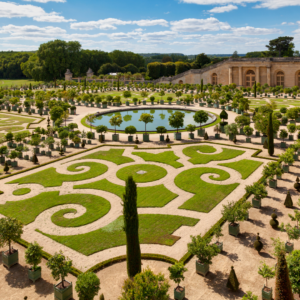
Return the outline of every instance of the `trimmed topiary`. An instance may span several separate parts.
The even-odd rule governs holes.
[[[207,132],[205,132],[204,139],[204,140],[208,140],[209,138]]]
[[[7,162],[5,162],[4,170],[7,175],[8,170],[9,172],[9,167]]]
[[[169,136],[167,134],[166,141],[168,144],[170,141]]]
[[[263,248],[263,244],[260,240],[260,237],[258,232],[257,235],[256,240],[253,245],[254,247],[258,252],[259,254],[260,252]]]
[[[237,142],[236,136],[234,136],[233,141],[232,139],[233,143],[235,143]]]
[[[294,187],[299,193],[300,189],[300,185],[299,180],[300,182],[299,177],[296,178],[296,184],[295,182]]]
[[[38,159],[36,155],[37,154],[34,154],[32,160],[32,161],[34,164],[38,163]]]
[[[105,295],[101,294],[99,300],[105,300],[104,296]]]
[[[233,291],[237,291],[239,288],[239,283],[233,266],[232,265],[231,269],[228,279],[226,287],[232,290]]]
[[[264,149],[268,149],[268,141],[266,138],[263,146]]]
[[[292,300],[294,299],[291,287],[290,279],[289,278],[289,273],[286,261],[285,255],[285,251],[281,251],[279,254],[277,262],[276,273],[276,279],[275,296],[275,300]]]
[[[269,222],[273,229],[277,229],[279,224],[279,223],[277,219],[277,213],[276,215],[275,210],[273,210],[273,212],[271,216],[272,219],[269,221],[271,222]]]
[[[293,203],[289,190],[288,192],[284,203],[285,207],[289,208],[293,208]]]

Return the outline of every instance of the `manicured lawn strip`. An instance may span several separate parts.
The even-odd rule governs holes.
[[[203,174],[210,173],[219,174],[220,176],[216,178],[210,175],[210,179],[218,181],[227,180],[230,176],[230,174],[222,170],[214,168],[195,168],[184,171],[175,177],[174,181],[177,186],[183,190],[191,193],[196,194],[188,200],[181,206],[178,208],[184,209],[207,213],[212,210],[215,206],[227,196],[239,185],[238,183],[227,185],[221,185],[208,183],[204,181],[200,178]]]
[[[26,129],[22,126],[13,126],[1,127],[0,125],[0,131],[6,131],[11,132],[20,131],[24,129]]]
[[[162,207],[174,199],[179,195],[173,193],[169,190],[163,185],[156,185],[158,186],[144,187],[137,187],[137,207]],[[77,189],[95,189],[110,192],[118,196],[123,200],[123,195],[125,191],[125,187],[112,183],[106,179],[104,179],[99,181],[91,183],[81,185],[77,185],[72,188]]]
[[[190,157],[189,161],[194,164],[206,164],[210,162],[211,161],[218,161],[231,159],[243,154],[246,151],[237,150],[226,148],[222,148],[223,150],[221,153],[213,155],[206,155],[198,152],[198,151],[203,152],[204,152],[202,147],[209,147],[214,148],[210,146],[192,146],[183,149],[183,154]],[[206,151],[206,153],[211,153],[216,151]]]
[[[17,121],[12,124],[12,125],[21,125],[25,123],[31,123],[35,121],[37,119],[33,118],[29,118],[25,116],[14,115],[10,114],[0,113],[0,125],[10,123],[10,125],[12,121]],[[17,123],[18,121],[18,124]]]
[[[262,162],[251,160],[244,159],[236,162],[227,163],[217,164],[223,166],[228,167],[237,171],[242,174],[242,179],[245,179],[249,177],[263,162]]]
[[[116,174],[116,176],[120,179],[125,181],[128,177],[128,176],[132,176],[135,182],[139,183],[143,183],[148,182],[159,180],[167,175],[167,171],[163,168],[155,165],[139,164],[130,166],[120,169]],[[140,171],[146,171],[146,173],[144,174],[138,174],[136,173]]]
[[[125,233],[123,229],[123,216],[120,217],[108,225],[100,229],[84,234],[68,236],[58,236],[46,234],[37,229],[37,231],[52,239],[85,255],[90,255],[97,252],[126,244]],[[141,214],[139,217],[139,239],[141,244],[158,244],[171,246],[180,238],[177,236],[173,236],[172,233],[180,227],[184,225],[187,226],[193,226],[197,224],[199,220],[197,219],[186,217],[170,215]]]
[[[10,80],[12,79],[1,79],[0,82],[0,86],[9,86],[7,87],[15,86],[19,86],[28,85],[29,87],[30,83],[34,85],[44,82],[39,82],[31,80],[25,79],[24,80],[22,79]]]
[[[44,186],[44,187],[48,187],[61,186],[63,182],[79,181],[96,177],[101,175],[108,170],[107,166],[99,163],[91,162],[82,162],[70,166],[66,169],[70,171],[77,172],[81,169],[75,169],[76,167],[85,166],[91,167],[89,168],[91,169],[86,172],[74,175],[69,175],[57,173],[55,168],[49,168],[39,172],[8,182],[9,184],[14,183],[24,184],[33,183],[40,184]]]
[[[174,167],[175,168],[179,168],[183,166],[184,165],[176,161],[181,158],[177,156],[176,156],[173,151],[165,151],[165,152],[154,154],[146,152],[132,152],[133,155],[136,155],[140,157],[146,161],[149,161],[158,162],[170,165]]]
[[[57,221],[56,225],[67,227],[74,227],[86,225],[95,221],[107,214],[110,209],[110,202],[101,197],[88,194],[68,194],[59,196],[59,191],[54,191],[50,192],[44,192],[34,197],[25,200],[15,201],[9,201],[2,205],[0,205],[0,213],[4,215],[16,218],[26,225],[34,221],[38,215],[47,209],[60,205],[67,204],[80,204],[86,208],[86,212],[80,217],[73,219],[59,218],[55,218]]]
[[[107,151],[99,151],[83,157],[79,159],[100,159],[109,161],[114,163],[118,165],[125,164],[125,163],[134,162],[134,160],[128,157],[122,155],[124,154],[125,149],[111,149]]]
[[[18,196],[27,194],[31,192],[31,189],[27,188],[23,188],[13,191],[13,195]]]

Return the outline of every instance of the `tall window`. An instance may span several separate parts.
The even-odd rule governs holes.
[[[251,70],[249,70],[248,72],[247,70],[246,77],[246,86],[248,87],[252,87],[254,85],[255,81],[255,72]]]
[[[279,86],[284,86],[284,73],[281,71],[277,73],[276,78],[276,85]]]
[[[217,81],[217,75],[215,72],[212,76],[212,85],[217,85],[218,84]]]
[[[297,76],[297,84],[299,88],[300,86],[300,71]]]

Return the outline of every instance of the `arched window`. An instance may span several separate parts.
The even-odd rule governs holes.
[[[180,79],[179,84],[183,84],[183,81],[181,80]]]
[[[248,72],[247,70],[246,77],[246,86],[248,87],[252,87],[254,85],[255,81],[255,72],[253,70],[249,70]]]
[[[217,79],[217,75],[215,72],[212,76],[212,85],[217,85],[218,84]]]
[[[300,87],[300,72],[298,72],[297,79],[297,86]]]
[[[281,71],[277,73],[276,78],[276,85],[279,86],[284,86],[284,73]]]

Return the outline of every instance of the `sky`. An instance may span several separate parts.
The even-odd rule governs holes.
[[[264,51],[269,40],[282,36],[293,36],[296,50],[300,50],[300,0],[20,0],[12,2],[0,0],[0,51],[6,51],[10,50],[19,51],[37,50],[41,44],[51,40],[60,39],[68,41],[79,41],[84,49],[93,49],[106,51],[121,50],[139,53],[230,54],[236,51],[242,54],[252,51]]]

